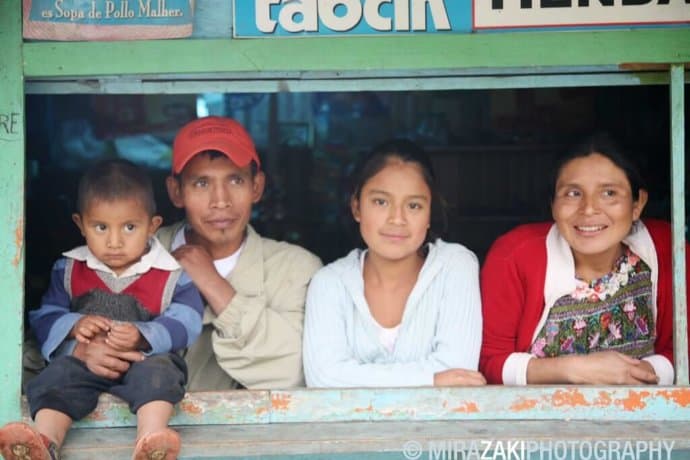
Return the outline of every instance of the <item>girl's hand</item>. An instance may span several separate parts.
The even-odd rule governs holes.
[[[70,336],[76,339],[80,343],[89,344],[97,335],[107,333],[110,329],[112,322],[110,319],[96,315],[85,315],[75,323],[70,332]]]
[[[434,386],[477,386],[486,385],[486,380],[481,372],[463,369],[449,369],[444,371],[436,373],[434,376]]]

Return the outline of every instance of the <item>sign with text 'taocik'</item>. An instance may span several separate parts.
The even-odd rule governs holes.
[[[320,35],[372,35],[408,33],[428,33],[471,32],[471,0],[234,0],[234,37],[258,37]]]

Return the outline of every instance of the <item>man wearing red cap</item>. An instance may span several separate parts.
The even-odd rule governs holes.
[[[189,369],[188,390],[194,391],[236,388],[264,389],[287,388],[303,385],[301,350],[305,295],[309,281],[322,262],[303,248],[259,236],[249,224],[253,204],[259,201],[264,190],[265,178],[253,141],[244,128],[231,118],[207,117],[190,122],[180,130],[174,142],[172,174],[166,181],[169,197],[174,205],[185,210],[186,220],[160,230],[157,237],[170,250],[190,276],[206,301],[203,333],[185,356]]]

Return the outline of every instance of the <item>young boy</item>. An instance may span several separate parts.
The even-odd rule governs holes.
[[[94,410],[101,392],[110,393],[128,402],[131,411],[137,415],[138,428],[134,459],[175,459],[180,449],[179,435],[167,426],[175,404],[184,397],[187,372],[185,363],[175,352],[191,345],[201,332],[203,305],[199,292],[179,265],[154,236],[163,219],[156,212],[151,182],[147,175],[132,163],[122,160],[109,160],[96,165],[85,174],[79,184],[77,208],[73,218],[87,244],[67,252],[54,264],[49,288],[38,310],[30,312],[30,323],[46,360],[51,362],[41,374],[29,382],[26,391],[35,428],[23,423],[11,423],[0,429],[0,453],[7,459],[55,460],[73,420],[79,420]],[[75,341],[82,344],[103,343],[120,353],[132,352],[129,368],[118,378],[106,378],[87,362],[71,356]]]

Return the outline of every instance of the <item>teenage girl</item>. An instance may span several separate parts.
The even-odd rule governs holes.
[[[375,149],[359,167],[351,200],[351,210],[366,248],[353,250],[346,256],[321,269],[312,280],[307,295],[303,353],[306,382],[310,387],[371,387],[484,385],[485,378],[477,371],[482,327],[477,257],[464,246],[434,238],[445,219],[430,160],[423,150],[410,141],[388,141]]]

